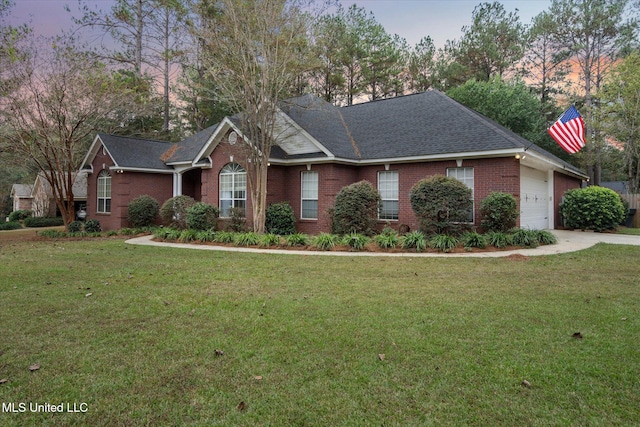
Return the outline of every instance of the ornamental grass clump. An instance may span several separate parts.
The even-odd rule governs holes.
[[[237,233],[235,234],[233,243],[237,246],[246,246],[244,247],[253,246],[257,246],[260,241],[260,237],[257,233],[253,232],[245,232],[243,233]]]
[[[422,232],[418,231],[413,231],[404,235],[402,239],[402,247],[405,249],[414,249],[418,252],[421,252],[427,249],[428,245],[427,240]]]
[[[307,235],[303,233],[295,233],[284,237],[286,242],[286,245],[291,247],[296,246],[304,246],[308,245],[310,240],[308,236],[309,235]]]
[[[548,245],[555,244],[557,243],[557,239],[555,235],[549,231],[545,230],[537,230],[536,233],[538,241],[541,245]]]
[[[319,233],[313,240],[313,246],[320,250],[327,251],[331,250],[338,244],[340,239],[338,235],[326,233]]]
[[[268,234],[264,234],[260,235],[259,240],[259,246],[262,247],[267,247],[278,246],[280,243],[280,238],[277,234],[271,233],[266,233]]]
[[[228,231],[219,231],[214,234],[214,242],[224,244],[229,244],[234,242],[235,235],[236,233]]]
[[[460,241],[465,249],[470,249],[475,248],[482,249],[486,247],[486,237],[476,232],[467,232],[461,236]]]
[[[385,227],[381,234],[375,236],[374,240],[379,247],[383,249],[392,249],[397,247],[400,243],[400,237],[396,231],[389,227]]]
[[[486,234],[487,243],[492,246],[499,248],[503,248],[511,245],[511,236],[505,233],[501,232],[494,231]]]
[[[520,229],[516,229],[511,231],[511,241],[513,245],[526,247],[529,248],[536,248],[539,244],[538,235],[535,230]]]
[[[341,239],[341,243],[355,250],[362,250],[370,242],[370,238],[362,234],[356,233],[351,233],[346,235]]]
[[[437,234],[432,237],[430,241],[430,246],[434,249],[438,250],[438,251],[447,253],[454,250],[458,243],[458,239],[452,236],[445,234]]]

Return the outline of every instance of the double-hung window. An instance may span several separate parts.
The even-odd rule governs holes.
[[[97,180],[97,213],[111,213],[111,176],[105,169],[99,173]]]
[[[382,199],[382,205],[379,215],[379,220],[398,220],[399,210],[398,198],[399,188],[398,171],[380,171],[378,174],[378,190]]]
[[[471,198],[473,202],[474,198],[474,168],[470,167],[462,167],[458,168],[447,168],[447,176],[452,177],[457,179],[463,183],[469,188],[470,188],[472,193]],[[469,213],[469,217],[468,222],[473,224],[474,220],[474,203]]]
[[[236,163],[229,163],[221,169],[219,177],[219,184],[220,188],[219,197],[220,216],[225,218],[230,217],[230,208],[246,209],[246,170]]]
[[[301,219],[318,219],[318,171],[303,171],[301,175]]]

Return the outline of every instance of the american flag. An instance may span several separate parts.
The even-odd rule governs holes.
[[[566,151],[571,154],[573,154],[581,150],[585,145],[585,138],[584,140],[585,128],[584,121],[582,117],[574,106],[572,106],[566,110],[554,124],[550,127],[548,131],[552,138]]]

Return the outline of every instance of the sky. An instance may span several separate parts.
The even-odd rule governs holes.
[[[478,0],[339,0],[345,8],[355,3],[373,13],[377,21],[383,25],[388,33],[401,35],[412,46],[425,36],[430,36],[437,47],[443,47],[446,41],[460,38],[462,26],[471,24],[472,11],[482,1]],[[15,5],[12,9],[11,24],[30,22],[30,26],[39,34],[46,36],[58,35],[61,29],[72,28],[71,15],[63,9],[66,4],[77,15],[77,0],[14,0]],[[511,12],[517,9],[522,23],[529,24],[534,16],[549,8],[551,0],[501,0],[506,11]],[[108,11],[114,0],[89,0],[104,11]]]

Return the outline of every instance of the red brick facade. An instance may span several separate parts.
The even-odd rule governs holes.
[[[365,179],[378,187],[378,173],[386,170],[398,172],[399,204],[398,220],[378,222],[380,229],[387,225],[397,229],[401,226],[407,226],[412,230],[418,229],[419,225],[410,204],[409,193],[414,184],[425,177],[437,174],[446,175],[449,168],[473,168],[474,194],[474,224],[480,226],[480,202],[492,192],[500,191],[510,193],[519,199],[520,185],[520,163],[513,156],[496,158],[466,159],[459,165],[455,160],[393,164],[355,165],[332,163],[292,165],[273,165],[269,166],[267,203],[289,202],[297,219],[297,231],[311,234],[330,231],[331,223],[327,210],[333,206],[337,194],[345,186]],[[121,173],[109,169],[114,163],[107,154],[100,149],[92,163],[93,173],[88,176],[87,217],[98,219],[105,230],[127,227],[127,204],[140,195],[147,194],[155,198],[161,204],[173,195],[173,174],[133,172],[127,171]],[[182,177],[182,192],[206,203],[219,206],[219,175],[222,168],[229,163],[237,163],[247,169],[242,151],[238,146],[230,146],[224,137],[210,156],[212,160],[212,168],[196,169],[185,172]],[[318,219],[301,219],[301,199],[302,173],[308,170],[318,172]],[[112,182],[111,213],[97,213],[97,177],[103,169],[110,171]],[[555,224],[560,225],[558,206],[565,191],[580,186],[580,180],[558,173],[554,173]],[[251,212],[252,207],[250,190],[247,186],[247,213]],[[251,215],[247,214],[247,223],[251,227]]]
[[[127,207],[130,201],[141,195],[150,195],[161,204],[166,200],[172,197],[173,181],[172,174],[147,173],[126,171],[121,173],[108,169],[115,165],[110,157],[100,149],[92,162],[93,172],[87,175],[87,200],[86,205],[87,219],[97,219],[100,223],[103,230],[114,230],[129,226],[127,219]],[[111,213],[97,213],[97,181],[101,170],[107,170],[111,177]]]

